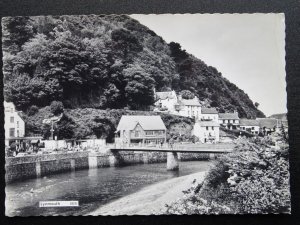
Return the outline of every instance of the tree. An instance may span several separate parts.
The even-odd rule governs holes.
[[[182,90],[180,93],[183,99],[193,99],[195,96],[191,91],[187,90]]]
[[[254,103],[254,104],[256,108],[258,108],[260,104],[257,102]]]
[[[63,113],[64,109],[63,103],[59,101],[53,101],[50,106],[51,111],[54,115],[58,115],[62,113]]]
[[[36,105],[32,105],[29,109],[27,114],[30,116],[31,116],[37,113],[39,109]]]
[[[130,65],[127,69],[123,70],[124,75],[125,79],[127,82],[127,84],[125,88],[126,97],[128,104],[131,108],[132,109],[143,109],[153,104],[154,102],[154,94],[153,89],[155,80],[138,65]]]

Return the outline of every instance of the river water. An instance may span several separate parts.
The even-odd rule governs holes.
[[[13,216],[64,215],[83,215],[92,211],[114,200],[135,192],[148,185],[176,177],[187,175],[197,172],[205,171],[209,169],[211,162],[207,161],[194,161],[190,162],[180,162],[180,167],[179,171],[166,171],[166,163],[152,164],[145,164],[122,167],[115,167],[92,169],[52,175],[38,179],[31,179],[20,182],[13,183],[6,186],[6,216]],[[79,207],[59,207],[39,208],[39,201],[55,201],[79,201]]]

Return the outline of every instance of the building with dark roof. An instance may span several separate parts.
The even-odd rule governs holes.
[[[118,136],[116,142],[123,144],[160,144],[166,142],[166,128],[160,116],[139,116],[123,115],[117,127],[116,134]]]
[[[219,123],[224,127],[228,129],[239,129],[239,119],[237,111],[233,112],[235,113],[219,113]]]
[[[200,120],[205,121],[209,121],[209,120],[213,121],[218,122],[219,115],[218,117],[218,110],[217,112],[216,108],[207,108],[203,107],[202,109],[201,107],[201,113]]]
[[[240,119],[240,129],[244,131],[246,131],[253,134],[258,135],[260,130],[259,121],[252,119]]]

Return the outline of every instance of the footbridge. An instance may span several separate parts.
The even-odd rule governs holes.
[[[119,152],[134,151],[143,152],[167,152],[167,170],[179,170],[179,162],[178,153],[205,153],[209,154],[210,158],[215,158],[219,154],[225,154],[230,152],[234,149],[235,145],[234,143],[218,143],[214,144],[180,144],[156,146],[116,146],[109,149],[116,158],[113,160],[117,160]]]

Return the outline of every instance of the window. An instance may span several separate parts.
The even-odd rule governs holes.
[[[254,127],[253,127],[250,129],[254,130]]]
[[[17,130],[17,137],[19,137],[19,130]]]
[[[17,128],[19,128],[19,121],[17,121]]]
[[[135,137],[139,137],[139,132],[137,131],[135,131]]]
[[[207,125],[206,128],[207,131],[209,129]]]
[[[225,120],[223,120],[223,123],[225,123]]]
[[[9,131],[9,136],[11,137],[15,137],[15,128],[10,128]]]
[[[10,117],[10,122],[13,123],[14,123],[14,117]]]
[[[212,130],[214,130],[214,127],[212,127]]]
[[[154,135],[154,131],[146,131],[146,133],[145,131],[146,135]]]

